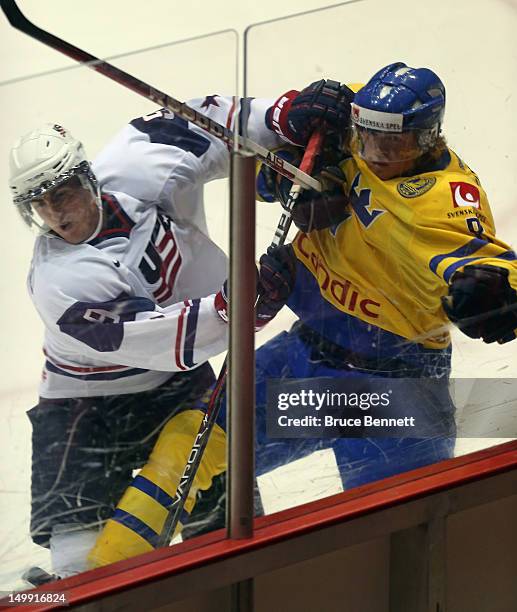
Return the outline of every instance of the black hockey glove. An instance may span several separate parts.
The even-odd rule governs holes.
[[[503,268],[490,265],[467,265],[463,271],[455,273],[449,286],[449,295],[442,298],[442,306],[449,319],[459,327],[463,333],[472,338],[482,338],[485,343],[497,342],[503,344],[516,338],[515,329],[517,329],[517,293],[510,285],[508,279],[508,270]]]
[[[326,191],[319,193],[312,190],[302,191],[292,211],[292,219],[298,229],[305,233],[308,233],[314,230],[320,230],[337,225],[351,215],[348,209],[349,199],[340,189],[332,191]]]
[[[326,167],[318,177],[324,186],[322,194],[312,190],[305,190],[301,192],[292,211],[292,220],[298,228],[305,233],[330,227],[338,224],[349,216],[348,206],[349,200],[343,192],[341,185],[346,180],[339,167]],[[280,201],[285,210],[290,211],[286,205],[292,185],[290,181],[263,163],[257,176],[257,192],[262,200],[269,202]],[[297,166],[301,157],[296,151],[285,149],[276,153]]]
[[[279,311],[286,303],[294,287],[296,272],[296,258],[291,245],[284,245],[279,247],[269,248],[267,253],[260,257],[260,267],[257,273],[257,290],[256,319],[255,330],[260,329],[276,316]],[[227,280],[216,297],[214,304],[218,314],[224,321],[228,322],[228,305]]]
[[[323,79],[311,84],[300,92],[293,90],[287,92],[276,101],[274,105],[267,110],[265,119],[267,127],[285,138],[294,144],[302,146],[307,143],[312,132],[324,123],[328,132],[344,130],[348,126],[351,109],[350,105],[354,98],[354,93],[346,85],[342,85],[336,81]]]
[[[277,247],[269,247],[267,253],[261,256],[257,288],[258,301],[256,306],[257,328],[262,327],[272,319],[286,303],[294,288],[296,277],[296,258],[293,248],[290,244]]]

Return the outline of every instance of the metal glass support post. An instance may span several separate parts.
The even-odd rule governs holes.
[[[254,306],[256,290],[255,247],[255,157],[233,151],[231,159],[230,247],[230,281],[229,286],[230,298],[229,319],[230,325],[228,382],[229,398],[229,466],[229,494],[228,513],[229,537],[235,539],[251,537],[253,528],[254,452],[255,364],[254,359],[254,331],[255,321]]]
[[[255,244],[255,157],[233,151],[231,158],[230,236],[229,319],[230,327],[228,373],[228,432],[229,440],[227,521],[229,538],[236,539],[251,537],[253,530],[254,495],[255,387],[254,333],[255,321],[254,307],[256,291]],[[253,578],[234,584],[232,588],[232,612],[253,612]]]

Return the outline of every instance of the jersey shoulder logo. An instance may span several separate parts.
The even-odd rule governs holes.
[[[201,108],[205,108],[208,109],[212,105],[218,107],[220,106],[216,99],[217,95],[210,95],[205,97],[205,99],[201,105]]]
[[[436,183],[436,178],[432,177],[424,178],[416,177],[402,182],[397,185],[397,190],[400,195],[405,198],[416,198],[428,192]]]
[[[479,209],[480,207],[480,190],[474,185],[463,182],[449,182],[450,185],[454,207],[463,207],[467,206]]]

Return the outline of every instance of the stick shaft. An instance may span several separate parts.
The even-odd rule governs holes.
[[[208,407],[197,434],[182,475],[179,481],[173,501],[168,510],[169,512],[159,537],[158,547],[167,546],[172,538],[178,524],[206,447],[219,412],[227,373],[227,360],[225,359],[215,386],[209,401]]]
[[[287,237],[292,221],[292,211],[303,188],[301,184],[293,184],[287,201],[284,206],[284,210],[279,220],[270,248],[283,245]],[[302,171],[310,174],[312,172],[316,158],[322,146],[324,138],[324,128],[320,128],[319,130],[315,130],[311,136],[307,145],[300,167]]]

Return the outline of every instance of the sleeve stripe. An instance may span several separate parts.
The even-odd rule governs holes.
[[[481,255],[469,257],[484,247],[492,243],[478,238],[474,238],[460,248],[448,253],[435,256],[430,260],[429,265],[432,272],[439,276],[437,270],[440,264],[445,260],[449,258],[460,258],[455,261],[445,268],[442,276],[447,283],[456,270],[464,265],[474,261],[488,258],[493,259],[497,259],[509,261],[515,261],[517,257],[514,251],[508,250],[498,255]]]
[[[188,368],[182,362],[181,357],[183,338],[184,319],[187,312],[187,307],[184,307],[181,311],[180,315],[178,319],[178,325],[176,338],[175,349],[175,360],[177,367],[181,370],[187,370]],[[188,305],[188,301],[184,303]]]
[[[49,362],[56,367],[60,369],[67,370],[71,372],[83,373],[84,374],[105,372],[122,371],[130,369],[129,366],[119,365],[115,365],[99,367],[87,366],[82,366],[82,367],[63,364],[58,362],[57,360],[49,355],[44,347],[43,352]]]
[[[76,380],[93,381],[101,381],[116,380],[133,376],[148,372],[148,369],[132,368],[126,368],[122,370],[98,372],[88,372],[85,374],[81,374],[70,371],[70,372],[57,367],[48,360],[46,360],[45,365],[46,370],[55,374],[72,378]]]
[[[447,267],[443,275],[445,281],[448,282],[456,270],[464,265],[469,263],[473,261],[478,261],[482,258],[478,257],[472,257],[459,260]],[[512,261],[516,260],[517,258],[516,254],[512,251],[507,251],[499,255],[490,258],[493,259],[499,259],[503,260]]]
[[[185,307],[182,310],[178,322],[178,328],[175,347],[175,358],[177,367],[182,370],[186,370],[192,367],[196,364],[193,358],[200,304],[200,298],[193,300],[184,300]]]
[[[167,492],[153,482],[142,476],[136,476],[131,485],[132,487],[136,488],[146,494],[159,503],[169,512],[175,498],[171,497]],[[181,524],[186,524],[190,516],[189,510],[183,509],[180,515],[179,520]]]
[[[437,269],[441,262],[448,258],[457,257],[465,257],[474,253],[489,243],[486,241],[478,238],[474,238],[466,244],[459,248],[449,253],[438,255],[434,257],[430,260],[429,266],[432,272],[438,276]]]
[[[188,367],[192,367],[195,365],[194,356],[194,350],[196,335],[200,303],[200,299],[194,299],[192,302],[188,315],[184,351],[184,362]]]
[[[111,518],[113,520],[129,529],[144,539],[154,548],[156,548],[159,542],[159,534],[134,515],[128,512],[117,508]]]

